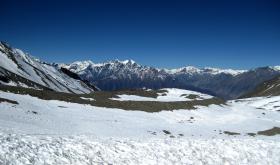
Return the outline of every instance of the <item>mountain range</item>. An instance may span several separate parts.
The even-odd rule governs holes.
[[[209,94],[226,99],[232,99],[237,98],[255,89],[257,86],[265,81],[269,80],[280,74],[280,67],[274,66],[261,67],[249,70],[217,69],[219,68],[203,68],[201,69],[189,66],[177,69],[160,69],[141,65],[132,60],[118,61],[120,60],[115,60],[103,63],[94,63],[91,61],[75,62],[71,64],[60,64],[60,67],[66,68],[71,71],[79,75],[83,79],[97,85],[102,90],[110,91],[115,90],[137,88],[149,88],[153,89],[168,88],[179,88],[197,91]]]
[[[95,63],[91,61],[79,61],[68,64],[49,63],[43,62],[18,49],[13,48],[4,42],[0,42],[0,84],[50,90],[69,93],[88,93],[100,90],[108,91],[130,89],[147,88],[151,89],[170,88],[178,88],[192,90],[209,94],[225,99],[235,99],[253,91],[257,87],[263,83],[280,75],[280,67],[276,66],[259,67],[254,69],[246,70],[220,69],[207,67],[205,68],[199,68],[188,66],[176,69],[161,69],[153,67],[141,65],[132,60],[127,60],[123,61],[117,60],[101,63]]]

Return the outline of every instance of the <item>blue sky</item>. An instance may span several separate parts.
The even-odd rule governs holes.
[[[280,65],[280,3],[276,0],[212,0],[129,0],[118,0],[64,1],[44,0],[36,1],[31,0],[25,1],[2,0],[0,8],[0,40],[4,41],[48,62],[72,62],[78,60],[91,60],[95,62],[100,62],[115,59],[132,59],[142,64],[159,67],[174,68],[189,65],[200,67],[208,66],[226,68],[235,68],[244,69],[270,65]]]

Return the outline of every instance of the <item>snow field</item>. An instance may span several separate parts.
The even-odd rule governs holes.
[[[231,101],[231,102],[243,105],[247,105],[248,106],[257,108],[265,110],[278,111],[280,111],[280,96],[273,96],[269,97],[269,96],[267,97],[258,97],[248,98],[244,99],[236,100]]]
[[[160,164],[181,164],[198,165],[202,164],[217,165],[265,165],[263,164],[278,165],[280,162],[280,145],[279,141],[268,141],[249,139],[228,139],[224,140],[220,139],[151,139],[141,140],[119,139],[109,138],[111,139],[97,139],[86,136],[60,137],[6,134],[0,134],[0,164],[20,165],[27,164],[79,164],[83,165],[90,164],[141,164],[145,165]]]
[[[111,98],[112,100],[125,101],[149,101],[168,102],[173,102],[182,101],[186,101],[201,100],[214,98],[212,96],[198,92],[187,90],[172,88],[164,88],[161,90],[165,90],[168,92],[163,93],[156,98],[139,96],[135,95],[129,95],[121,94],[123,95],[118,95],[119,98]],[[194,99],[188,98],[185,97],[190,95],[197,95],[195,96],[199,97]]]
[[[280,147],[279,134],[271,137],[258,135],[254,137],[248,136],[247,133],[254,133],[276,127],[280,127],[280,113],[274,110],[258,109],[267,104],[276,104],[279,98],[275,97],[254,98],[242,100],[229,101],[226,105],[211,105],[207,107],[200,106],[195,110],[186,110],[164,111],[152,113],[137,111],[129,111],[71,103],[53,100],[43,100],[27,95],[14,94],[0,91],[0,98],[18,101],[19,105],[6,102],[0,102],[0,164],[19,165],[31,164],[40,165],[55,164],[59,165],[76,164],[82,165],[101,164],[138,164],[149,165],[155,164],[222,165],[280,165]],[[228,131],[240,133],[241,135],[232,136],[222,133]],[[171,133],[164,133],[165,130]]]
[[[280,113],[276,111],[269,111],[256,108],[240,102],[229,102],[228,105],[211,105],[207,107],[199,107],[195,110],[185,110],[163,111],[156,113],[149,113],[141,111],[131,111],[86,105],[53,100],[43,100],[27,95],[23,95],[4,92],[0,92],[0,98],[15,100],[20,104],[13,104],[5,102],[0,103],[0,130],[9,130],[14,132],[26,134],[45,134],[68,135],[80,135],[82,134],[93,135],[97,137],[129,137],[133,138],[144,137],[160,137],[173,136],[177,137],[183,134],[183,137],[209,137],[207,138],[218,137],[226,138],[229,136],[222,133],[225,131],[240,133],[240,138],[247,137],[247,133],[255,133],[276,127],[280,127]],[[268,137],[258,136],[258,138],[279,138],[279,136]],[[170,135],[166,135],[163,130],[171,131]]]

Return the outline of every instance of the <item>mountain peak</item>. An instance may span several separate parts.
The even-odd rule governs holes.
[[[193,66],[187,66],[183,67],[175,69],[164,69],[167,73],[171,74],[180,73],[189,73],[193,74],[191,73],[196,73],[200,72],[200,69]]]
[[[114,59],[116,60],[112,60],[108,62],[105,62],[105,64],[108,63],[113,64],[117,64],[132,65],[137,63],[135,61],[131,59],[125,60],[121,61],[123,60]]]
[[[280,71],[280,66],[271,66],[270,68],[276,71]]]
[[[69,69],[71,68],[73,71],[73,69],[77,71],[78,72],[84,70],[90,66],[94,65],[94,64],[91,60],[88,60],[84,61],[76,61],[68,65],[63,64],[59,65],[65,67]]]
[[[130,60],[126,60],[122,61],[122,63],[127,64],[132,64],[137,63],[133,60],[129,59]]]
[[[0,45],[2,45],[6,47],[10,47],[10,46],[7,42],[3,41],[0,41]]]

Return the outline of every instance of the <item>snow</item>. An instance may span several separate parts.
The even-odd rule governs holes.
[[[280,71],[280,66],[272,66],[269,68],[271,68],[276,71]]]
[[[243,99],[237,100],[231,102],[238,102],[238,104],[241,104],[257,108],[265,110],[278,111],[280,111],[280,96],[272,96],[274,97],[269,96],[267,97],[258,97]]]
[[[207,67],[203,69],[205,72],[210,72],[208,73],[214,74],[214,75],[223,73],[228,74],[235,76],[245,72],[248,70],[241,70],[225,69],[216,68],[208,67]]]
[[[164,69],[167,73],[172,74],[183,73],[187,73],[192,75],[195,74],[210,74],[215,75],[223,73],[225,74],[229,74],[234,76],[238,75],[247,71],[248,70],[243,70],[225,69],[215,68],[209,67],[201,68],[197,68],[193,66],[188,66],[184,67],[176,69]]]
[[[135,61],[130,59],[130,60],[119,61],[125,65],[130,64],[132,64],[137,63]]]
[[[82,99],[91,101],[95,101],[96,100],[92,98],[80,97]]]
[[[116,95],[120,98],[111,98],[112,100],[125,101],[150,101],[167,102],[171,102],[184,101],[201,100],[205,99],[209,99],[213,98],[212,96],[198,92],[187,90],[172,88],[164,88],[160,90],[165,90],[168,92],[160,93],[158,94],[162,94],[156,98],[139,96],[135,95],[128,95],[124,94],[120,95]],[[190,95],[196,95],[198,98],[193,99],[189,98],[186,97]]]
[[[8,56],[4,54],[0,51],[0,66],[7,69],[8,70],[14,73],[16,73],[20,75],[21,75],[24,73],[20,72],[19,71],[16,64],[9,58],[8,57]]]
[[[269,141],[246,139],[247,140],[229,139],[225,140],[219,139],[203,140],[205,139],[158,139],[140,140],[118,139],[111,138],[109,139],[101,139],[91,138],[87,136],[63,137],[38,136],[7,134],[0,134],[0,164],[22,165],[25,164],[79,164],[83,165],[90,164],[141,164],[145,165],[158,164],[185,164],[194,165],[207,164],[211,165],[224,164],[224,165],[231,164],[261,165],[265,164],[278,165],[280,162],[280,143],[276,141]]]
[[[18,49],[11,49],[14,58],[16,62],[15,62],[7,56],[7,53],[5,54],[0,51],[0,66],[9,71],[16,74],[21,76],[27,79],[52,89],[56,91],[69,93],[72,92],[81,94],[82,93],[89,93],[94,91],[81,82],[71,78],[59,71],[58,71],[56,67],[51,65],[42,63],[38,60],[26,54],[22,51]],[[0,49],[6,52],[1,44],[0,43]],[[18,84],[16,85],[20,86],[23,84]]]
[[[163,111],[155,113],[150,113],[139,111],[128,111],[117,109],[78,104],[54,100],[43,100],[27,95],[23,95],[4,92],[0,92],[0,98],[15,100],[20,104],[13,104],[6,102],[0,102],[0,164],[280,164],[280,148],[279,135],[269,137],[258,135],[254,137],[248,136],[247,133],[255,133],[275,127],[280,127],[280,115],[279,111],[258,108],[269,103],[279,101],[280,97],[272,97],[254,98],[228,101],[226,105],[211,105],[207,107],[198,106],[196,110]],[[240,135],[232,136],[222,133],[226,131],[241,133]],[[167,130],[171,134],[166,134],[162,130]]]
[[[83,70],[84,70],[91,65],[95,64],[91,61],[89,60],[87,61],[77,61],[72,63],[71,66],[72,67],[71,71],[75,70],[75,72],[79,72]],[[60,67],[64,67],[65,68],[70,69],[68,65],[62,64],[60,64]]]
[[[117,64],[121,64],[126,65],[133,64],[137,63],[135,61],[130,59],[128,60],[122,60],[124,61],[120,60],[116,59],[117,60],[113,60],[108,62],[103,63],[103,65],[109,64],[113,65]]]
[[[67,65],[61,64],[61,66],[65,67],[78,74],[83,75],[86,77],[90,76],[90,74],[95,74],[99,75],[101,74],[106,76],[123,77],[124,75],[129,77],[135,74],[139,77],[141,77],[145,75],[149,77],[153,76],[159,78],[163,78],[168,75],[173,76],[177,74],[186,74],[194,76],[195,75],[202,75],[206,74],[215,75],[224,73],[225,74],[229,74],[233,76],[236,76],[245,72],[249,70],[243,70],[225,69],[205,67],[206,68],[199,68],[192,66],[188,66],[174,69],[156,68],[137,64],[134,60],[124,60],[122,61],[117,59],[102,63],[96,63],[85,61],[77,61]]]
[[[174,69],[164,69],[167,73],[174,74],[181,72],[186,72],[192,74],[196,74],[201,72],[202,71],[198,68],[191,66],[187,66],[185,67]]]
[[[12,81],[8,82],[9,83],[3,82],[1,80],[0,85],[16,86],[17,86],[17,83],[16,83]]]
[[[86,105],[65,102],[53,100],[43,100],[27,95],[23,95],[1,92],[0,97],[11,100],[16,100],[19,104],[13,104],[4,102],[0,103],[0,130],[10,129],[16,132],[31,134],[52,134],[75,135],[85,134],[92,135],[99,137],[129,137],[133,138],[138,137],[149,138],[155,136],[149,132],[156,132],[156,137],[166,137],[162,130],[169,130],[173,136],[178,137],[179,134],[184,134],[184,137],[206,137],[210,138],[219,137],[229,137],[224,134],[219,134],[219,131],[228,131],[241,133],[241,137],[248,137],[246,133],[254,133],[276,127],[280,127],[280,113],[277,111],[270,111],[254,107],[251,102],[249,105],[242,102],[228,102],[227,105],[211,105],[208,107],[199,107],[195,110],[162,111],[157,113],[149,113],[141,111],[131,111]],[[269,138],[279,138],[277,135]],[[261,114],[265,112],[265,115]]]

